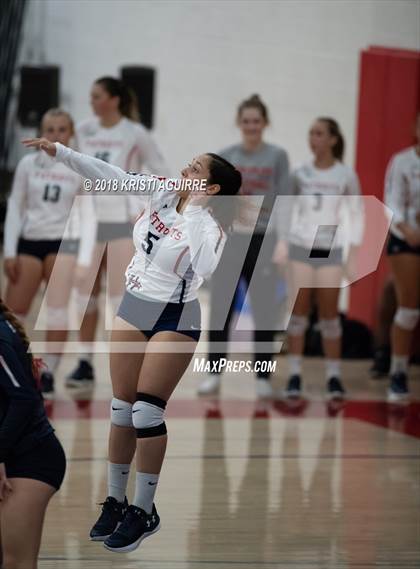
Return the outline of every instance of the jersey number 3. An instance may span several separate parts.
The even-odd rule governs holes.
[[[143,242],[142,247],[146,254],[150,254],[152,250],[154,243],[152,239],[156,241],[160,239],[160,237],[154,234],[149,231],[147,236]]]
[[[59,185],[53,184],[52,185],[48,184],[47,184],[44,189],[43,200],[46,201],[52,202],[56,202],[59,200],[61,189]]]

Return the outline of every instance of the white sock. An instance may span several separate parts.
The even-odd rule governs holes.
[[[302,367],[302,355],[290,354],[288,355],[288,359],[289,371],[290,375],[301,375]]]
[[[339,359],[326,359],[325,362],[326,374],[326,378],[328,381],[331,377],[335,377],[339,378],[341,374],[341,360]]]
[[[404,372],[402,373],[407,373],[408,367],[408,356],[398,356],[393,354],[391,360],[391,369],[390,371],[391,375],[395,373]]]
[[[57,368],[60,361],[60,355],[56,354],[46,354],[43,358],[44,361],[48,369],[48,371],[54,374]]]
[[[159,477],[159,475],[136,472],[136,480],[135,495],[133,501],[133,505],[143,509],[147,513],[151,514],[153,507],[153,503]]]
[[[113,497],[119,502],[123,502],[126,495],[128,481],[130,468],[130,464],[117,464],[108,462],[108,495]]]

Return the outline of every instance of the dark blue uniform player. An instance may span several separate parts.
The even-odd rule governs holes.
[[[66,463],[64,452],[46,416],[42,397],[38,388],[37,372],[32,356],[28,351],[29,341],[20,323],[0,299],[0,527],[1,547],[3,558],[3,569],[11,567],[34,569],[37,565],[37,559],[40,546],[44,516],[49,500],[61,485],[64,476]]]

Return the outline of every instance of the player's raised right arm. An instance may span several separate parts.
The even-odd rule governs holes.
[[[21,142],[27,147],[32,147],[43,150],[49,155],[83,177],[92,181],[106,179],[127,180],[131,178],[137,178],[137,175],[128,173],[116,166],[107,163],[102,160],[74,151],[74,150],[59,143],[52,143],[44,138],[35,138],[33,139],[26,139]]]

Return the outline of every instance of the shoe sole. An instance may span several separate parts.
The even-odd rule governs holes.
[[[84,379],[80,380],[70,379],[66,379],[65,383],[66,387],[76,388],[79,387],[85,387],[93,385],[94,381],[93,379]]]
[[[42,392],[42,395],[44,399],[48,400],[52,400],[54,397],[55,396],[55,392],[54,391],[51,391],[47,392]]]
[[[339,392],[330,392],[332,393],[327,393],[326,396],[327,401],[331,401],[335,400],[337,401],[341,401],[345,400],[346,396],[345,393]]]
[[[220,392],[220,386],[218,386],[212,389],[202,390],[197,390],[197,395],[201,396],[212,395],[216,394]]]
[[[161,528],[160,522],[157,527],[153,531],[144,533],[140,538],[131,544],[123,547],[117,548],[108,546],[104,541],[104,546],[107,550],[118,553],[127,553],[135,550],[139,547],[143,540],[149,537],[158,532]]]
[[[287,399],[298,399],[303,398],[303,393],[302,391],[292,390],[288,391],[285,391],[284,394],[284,398]]]
[[[409,394],[408,393],[404,394],[399,394],[389,391],[388,392],[387,397],[387,401],[390,403],[402,403],[407,402],[409,398]]]

